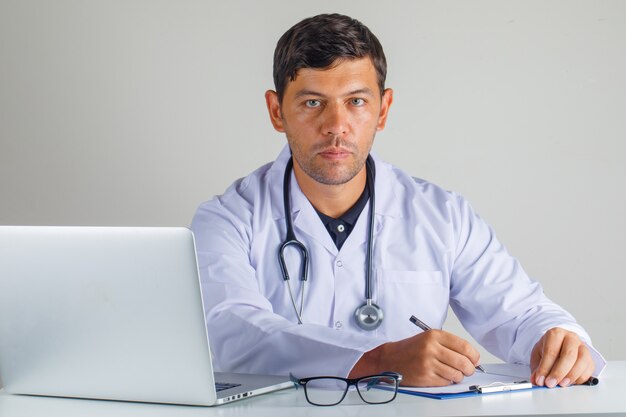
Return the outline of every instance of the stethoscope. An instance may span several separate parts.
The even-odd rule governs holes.
[[[286,238],[280,246],[278,251],[280,268],[283,276],[283,280],[287,283],[289,293],[299,324],[303,324],[302,315],[304,300],[305,284],[307,280],[309,257],[308,251],[302,242],[297,240],[293,228],[293,224],[291,216],[290,189],[291,174],[293,167],[293,158],[290,158],[285,168],[283,188],[284,208],[286,223]],[[371,331],[376,329],[381,325],[383,318],[383,310],[372,301],[372,260],[375,211],[374,174],[374,163],[370,155],[366,162],[367,167],[366,171],[369,194],[369,229],[366,259],[367,263],[365,289],[366,302],[355,310],[354,315],[357,325],[363,329]],[[302,258],[300,298],[300,308],[297,307],[290,283],[290,279],[285,260],[284,251],[289,246],[294,246],[301,254]]]

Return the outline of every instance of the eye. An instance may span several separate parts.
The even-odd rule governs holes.
[[[355,98],[351,99],[351,104],[355,106],[362,106],[365,104],[365,100],[361,98]]]
[[[314,99],[308,99],[310,100],[306,100],[305,105],[310,108],[315,108],[320,106],[321,104],[322,103],[318,100]]]

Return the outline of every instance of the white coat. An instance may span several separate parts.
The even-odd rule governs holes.
[[[346,376],[362,354],[383,343],[407,338],[421,331],[408,320],[413,314],[433,328],[442,328],[449,304],[469,333],[490,352],[508,362],[528,363],[532,347],[548,329],[558,326],[575,332],[591,346],[590,338],[572,316],[545,296],[540,285],[528,277],[520,265],[496,238],[492,229],[477,215],[463,198],[420,179],[416,179],[375,157],[376,170],[375,189],[376,197],[373,257],[373,299],[384,311],[384,323],[375,331],[360,330],[354,319],[354,310],[365,302],[365,271],[369,204],[365,207],[345,244],[338,250],[315,210],[300,189],[292,172],[291,189],[292,217],[296,236],[308,249],[310,257],[309,278],[305,288],[303,324],[299,325],[278,261],[278,249],[286,234],[283,194],[284,169],[290,154],[286,146],[277,159],[236,182],[222,195],[202,204],[195,215],[192,226],[196,241],[205,311],[212,352],[217,370],[251,373]],[[300,255],[294,250],[286,252],[294,296],[299,307],[301,285],[299,281]],[[603,366],[601,356],[591,348],[599,372]]]

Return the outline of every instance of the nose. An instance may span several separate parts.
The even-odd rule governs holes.
[[[322,126],[323,134],[331,136],[343,136],[347,132],[348,124],[348,114],[344,106],[334,104],[336,105],[328,105],[324,112],[324,117]]]

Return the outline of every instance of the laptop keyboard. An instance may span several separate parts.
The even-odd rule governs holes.
[[[219,382],[215,382],[216,391],[218,392],[221,391],[232,388],[240,386],[242,384],[229,383]]]

